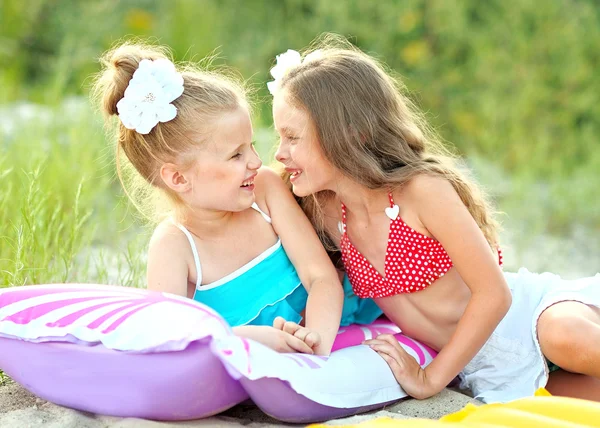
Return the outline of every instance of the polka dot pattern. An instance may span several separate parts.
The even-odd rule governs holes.
[[[351,243],[347,233],[346,220],[346,208],[342,203],[342,220],[341,224],[342,234],[340,245],[343,263],[354,292],[360,298],[375,298],[386,297],[403,293],[412,293],[422,290],[449,271],[453,266],[451,259],[439,241],[418,232],[408,226],[399,215],[395,219],[391,219],[390,228],[384,266],[384,277],[373,266]],[[502,267],[502,256],[499,249],[499,263]],[[390,193],[391,208],[395,205]]]

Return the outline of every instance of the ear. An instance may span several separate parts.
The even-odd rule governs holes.
[[[160,169],[160,177],[167,187],[174,191],[178,193],[183,193],[191,189],[192,184],[187,175],[181,168],[181,167],[172,163],[164,163]]]

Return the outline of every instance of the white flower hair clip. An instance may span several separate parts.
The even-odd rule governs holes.
[[[268,82],[267,85],[269,91],[273,96],[277,92],[281,80],[291,69],[300,65],[304,62],[309,61],[318,57],[322,54],[320,50],[316,50],[305,56],[304,61],[302,59],[300,53],[294,50],[288,49],[286,52],[276,56],[276,64],[270,71],[270,72],[275,81]]]
[[[144,59],[140,63],[125,91],[124,96],[116,105],[119,117],[124,126],[128,129],[134,130],[141,134],[147,134],[160,122],[167,122],[174,119],[177,114],[177,108],[171,103],[176,99],[181,96],[184,90],[183,81],[183,76],[177,72],[173,63],[167,59],[162,58],[154,60]]]

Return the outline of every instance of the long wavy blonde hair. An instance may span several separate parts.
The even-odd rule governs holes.
[[[495,213],[484,193],[471,177],[466,169],[459,167],[458,158],[447,149],[406,94],[406,89],[399,79],[393,78],[379,62],[339,37],[329,35],[314,43],[304,54],[304,58],[311,53],[315,54],[284,76],[279,85],[291,104],[306,111],[314,123],[320,145],[326,159],[347,177],[370,189],[386,188],[390,191],[401,187],[417,175],[426,174],[442,177],[450,182],[477,223],[492,248],[497,248],[499,224],[494,218]],[[323,191],[298,200],[329,251],[335,247],[325,231],[322,206],[335,195],[329,191]]]

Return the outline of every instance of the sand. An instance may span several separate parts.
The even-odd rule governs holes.
[[[295,426],[276,421],[263,413],[257,407],[250,405],[239,405],[220,415],[205,419],[182,422],[161,422],[130,418],[123,418],[95,415],[62,407],[38,398],[16,383],[10,381],[0,388],[0,428],[36,428],[40,427],[49,428],[153,428],[180,427],[262,427]],[[444,415],[462,409],[467,403],[482,404],[455,389],[446,389],[439,394],[427,400],[404,399],[381,410],[351,417],[327,422],[327,425],[336,425],[353,424],[381,417],[388,417],[400,419],[413,418],[424,418],[437,419]]]

